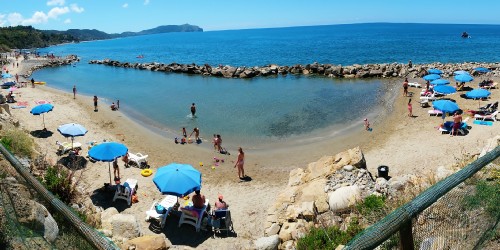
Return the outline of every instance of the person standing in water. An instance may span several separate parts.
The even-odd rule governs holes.
[[[191,110],[192,117],[195,117],[196,109],[195,103],[192,103],[190,110]]]
[[[94,112],[97,112],[98,110],[98,97],[96,96],[93,97],[94,108]]]

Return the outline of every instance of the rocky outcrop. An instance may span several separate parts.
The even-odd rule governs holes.
[[[166,239],[164,235],[147,235],[145,236],[139,237],[126,241],[121,247],[121,249],[127,249],[148,250],[164,250],[169,249],[171,246],[170,240]]]
[[[101,219],[102,225],[101,232],[106,236],[112,238],[116,242],[126,242],[127,240],[141,236],[140,224],[139,223],[134,215],[126,214],[119,214],[115,207],[111,207],[101,212]]]
[[[55,58],[48,60],[43,61],[41,60],[37,60],[35,64],[30,67],[31,68],[26,71],[26,73],[22,75],[25,78],[29,78],[30,75],[35,71],[42,68],[51,67],[56,67],[65,65],[69,65],[80,60],[79,59],[76,55],[70,55],[64,58]],[[29,61],[25,61],[25,65],[26,64],[30,65]]]
[[[500,76],[500,63],[460,63],[452,64],[432,63],[428,64],[414,65],[410,68],[408,65],[399,63],[371,64],[360,65],[358,64],[346,66],[329,64],[320,64],[316,62],[304,65],[282,66],[273,64],[262,66],[246,67],[244,66],[238,67],[226,65],[227,66],[220,65],[213,67],[207,64],[202,65],[173,63],[167,64],[153,62],[149,63],[138,63],[120,62],[115,60],[105,59],[103,60],[91,60],[88,64],[99,64],[116,67],[130,68],[155,71],[201,75],[228,78],[251,78],[259,76],[274,76],[292,74],[313,75],[317,75],[334,78],[387,78],[398,77],[419,78],[427,74],[427,69],[434,68],[438,68],[444,72],[443,77],[453,76],[453,72],[459,70],[465,70],[471,72],[472,75],[479,75],[473,68],[484,67],[492,70],[485,76]]]

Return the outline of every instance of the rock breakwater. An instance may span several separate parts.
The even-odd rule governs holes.
[[[427,74],[427,70],[431,68],[437,68],[443,71],[443,77],[453,76],[453,72],[459,70],[464,70],[469,72],[473,75],[479,75],[473,68],[482,67],[490,69],[486,76],[500,76],[500,63],[480,63],[476,62],[454,63],[436,63],[412,65],[411,67],[405,64],[398,63],[368,64],[361,65],[357,64],[346,66],[330,64],[321,64],[316,62],[304,65],[282,66],[274,64],[253,67],[221,65],[213,66],[206,64],[202,65],[173,63],[167,64],[155,62],[145,63],[136,63],[124,62],[108,59],[102,60],[91,60],[88,64],[99,64],[116,67],[129,68],[174,73],[193,74],[226,78],[250,78],[262,76],[274,76],[291,74],[308,75],[315,75],[336,78],[398,78],[402,77],[415,78],[419,78]]]
[[[79,61],[79,59],[77,55],[69,55],[63,58],[56,58],[44,60],[36,59],[28,59],[23,62],[26,66],[27,64],[29,68],[25,74],[21,75],[25,78],[28,78],[36,70],[48,67],[55,67],[59,66],[68,65]]]

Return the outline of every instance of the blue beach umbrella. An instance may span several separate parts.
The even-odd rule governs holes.
[[[456,81],[464,83],[462,82],[468,82],[473,81],[473,77],[467,74],[458,74],[460,75],[455,75],[454,78]]]
[[[87,129],[82,126],[82,125],[74,123],[69,123],[67,124],[66,124],[59,126],[57,130],[64,136],[67,137],[71,137],[72,143],[72,147],[73,149],[73,145],[74,137],[79,136],[83,136],[88,132]]]
[[[38,105],[33,108],[32,109],[30,112],[31,113],[34,115],[42,115],[43,119],[44,130],[46,129],[45,126],[44,119],[44,115],[42,114],[49,112],[53,110],[54,106],[51,104],[40,104],[42,105]]]
[[[444,73],[442,71],[438,69],[433,68],[426,71],[430,74],[440,74]]]
[[[469,75],[469,72],[462,70],[457,70],[459,71],[454,71],[453,74],[456,75],[465,74]]]
[[[449,100],[438,100],[433,102],[433,107],[434,109],[442,111],[444,113],[453,113],[458,110],[460,109],[458,105],[456,103]]]
[[[9,78],[14,77],[9,73],[2,73],[2,78]]]
[[[465,94],[467,98],[476,99],[480,100],[479,101],[479,107],[481,107],[481,106],[480,102],[482,98],[485,98],[491,95],[491,92],[488,91],[484,89],[475,89],[471,91],[470,91]]]
[[[431,74],[424,76],[423,79],[429,81],[435,80],[440,78],[441,76],[437,74]]]
[[[90,149],[88,153],[89,157],[95,160],[104,162],[108,162],[110,181],[111,184],[111,177],[110,162],[114,161],[114,160],[127,154],[128,150],[128,148],[124,145],[120,143],[114,142],[105,142],[94,146]]]
[[[456,89],[454,87],[445,85],[438,85],[440,86],[436,86],[433,88],[434,92],[441,94],[448,95],[448,94],[452,94],[456,92]]]
[[[196,169],[190,165],[186,164],[172,163],[158,169],[153,179],[154,183],[162,194],[175,195],[179,197],[184,196],[194,191],[201,189],[201,173]]]
[[[474,68],[474,70],[480,73],[485,73],[490,72],[490,70],[486,68],[482,67],[476,67],[478,68]]]
[[[450,83],[449,80],[443,79],[438,79],[431,81],[430,84],[435,85],[446,85]]]

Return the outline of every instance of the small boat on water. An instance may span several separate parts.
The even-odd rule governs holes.
[[[144,55],[140,54],[142,55],[138,55],[136,58],[144,58]]]

